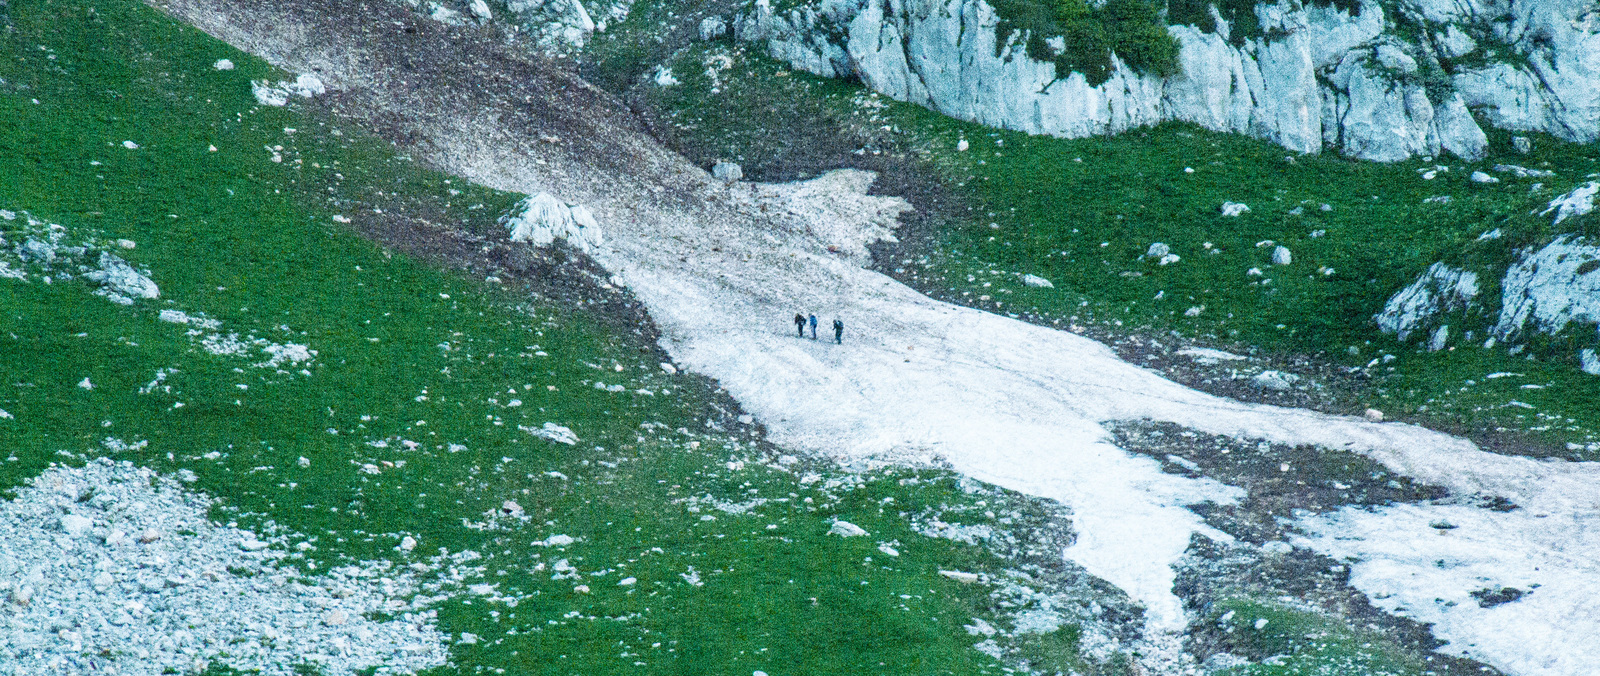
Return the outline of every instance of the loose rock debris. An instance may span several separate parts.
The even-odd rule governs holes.
[[[409,673],[445,664],[447,653],[432,612],[407,599],[417,590],[413,580],[383,562],[342,567],[313,578],[279,565],[288,554],[277,546],[284,538],[264,536],[207,520],[212,500],[148,469],[103,458],[79,468],[52,466],[0,508],[0,672],[22,674],[97,674],[150,675],[204,671],[211,662],[270,676],[296,674],[306,665],[333,676],[379,666],[389,673]],[[381,623],[366,617],[380,611],[395,618]]]

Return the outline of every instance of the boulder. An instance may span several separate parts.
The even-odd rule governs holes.
[[[847,521],[837,520],[833,524],[827,534],[836,535],[843,537],[851,537],[866,536],[870,534],[864,529]]]
[[[1251,381],[1259,388],[1281,391],[1290,390],[1301,379],[1297,375],[1274,370],[1268,370],[1256,375]]]
[[[1478,273],[1452,267],[1440,262],[1434,264],[1414,282],[1392,296],[1387,302],[1383,311],[1373,317],[1382,332],[1395,334],[1403,342],[1415,331],[1427,325],[1440,314],[1465,309],[1471,305],[1479,292]]]
[[[1026,274],[1022,276],[1021,280],[1026,286],[1038,288],[1053,288],[1053,283],[1045,278],[1030,274]]]
[[[1500,318],[1493,331],[1501,341],[1514,341],[1531,331],[1552,334],[1560,333],[1573,321],[1592,325],[1600,321],[1600,264],[1600,247],[1579,236],[1563,234],[1536,251],[1526,252],[1508,268],[1501,282],[1502,293]]]
[[[1600,191],[1600,182],[1591,181],[1549,202],[1548,207],[1538,215],[1546,216],[1556,212],[1552,224],[1556,225],[1570,218],[1590,213],[1594,208],[1595,197]]]
[[[508,228],[511,242],[529,242],[537,246],[549,245],[559,238],[575,248],[587,252],[604,244],[601,229],[591,212],[581,205],[570,205],[547,193],[542,192],[517,203],[508,214],[501,217],[500,223]]]
[[[1226,217],[1236,217],[1251,210],[1246,204],[1225,201],[1220,208],[1221,214]]]
[[[1470,176],[1470,180],[1475,183],[1484,184],[1491,184],[1498,183],[1499,179],[1481,171],[1474,171]]]
[[[703,18],[698,27],[700,39],[706,41],[714,40],[724,37],[728,32],[728,26],[725,20],[719,16]]]
[[[91,530],[93,523],[91,519],[77,515],[65,515],[60,520],[60,526],[63,532],[70,536],[81,536],[86,534]]]
[[[1274,247],[1271,259],[1272,264],[1279,266],[1290,265],[1292,262],[1292,253],[1287,247],[1280,245]]]
[[[115,301],[125,304],[131,304],[135,298],[154,299],[159,297],[159,289],[153,281],[130,266],[126,261],[112,254],[102,252],[98,262],[100,269],[86,273],[84,277],[101,285],[101,292]]]
[[[743,177],[741,165],[735,163],[724,161],[719,161],[713,166],[712,173],[713,177],[728,184],[734,183],[740,181]]]

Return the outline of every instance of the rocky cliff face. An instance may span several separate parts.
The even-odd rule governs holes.
[[[1022,35],[997,35],[998,15],[985,0],[830,0],[779,12],[766,0],[760,0],[734,25],[741,40],[766,42],[771,55],[823,76],[858,76],[876,91],[963,119],[1016,130],[1067,137],[1107,134],[1168,120],[1190,121],[1214,130],[1250,134],[1299,152],[1316,153],[1327,147],[1353,157],[1387,162],[1448,152],[1470,160],[1483,156],[1487,141],[1471,110],[1503,129],[1546,132],[1574,142],[1600,139],[1600,11],[1588,0],[1409,0],[1398,5],[1365,0],[1357,13],[1287,0],[1255,7],[1263,36],[1232,42],[1224,20],[1210,33],[1189,25],[1167,28],[1180,44],[1181,73],[1169,78],[1140,75],[1117,60],[1110,80],[1092,87],[1081,73],[1058,73],[1054,64],[1029,58]]]

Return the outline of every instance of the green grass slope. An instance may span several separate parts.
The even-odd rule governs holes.
[[[27,280],[0,278],[0,410],[0,485],[15,487],[51,464],[109,455],[167,472],[193,471],[195,487],[221,500],[215,518],[288,535],[302,576],[358,560],[421,563],[438,552],[477,554],[478,576],[445,585],[495,584],[495,601],[464,592],[437,605],[439,628],[457,638],[467,631],[482,639],[456,644],[444,673],[599,674],[997,673],[1000,667],[961,626],[977,616],[1008,626],[988,586],[954,583],[940,569],[994,572],[1007,564],[985,548],[917,534],[911,516],[962,512],[965,524],[1000,524],[985,500],[1011,500],[999,519],[1029,508],[1024,502],[964,487],[939,471],[842,474],[821,465],[780,466],[752,430],[735,423],[713,382],[661,370],[656,349],[630,332],[612,332],[589,309],[536,299],[517,283],[495,284],[383,249],[351,230],[416,211],[465,232],[492,233],[495,217],[518,197],[468,186],[421,167],[315,106],[262,107],[251,94],[250,80],[285,78],[270,66],[130,0],[11,3],[0,47],[0,208],[21,214],[0,224],[7,262],[27,270],[14,248],[44,231],[27,218],[62,225],[64,246],[131,240],[137,248],[115,250],[160,285],[161,297],[123,306],[98,296],[80,275],[34,270]],[[1015,648],[1062,669],[1094,670],[1078,656],[1075,625]],[[307,345],[315,359],[262,367],[265,343]],[[581,441],[568,447],[528,434],[548,421],[572,428]],[[161,320],[162,309],[221,322],[213,331]],[[826,534],[836,517],[863,526],[872,536],[846,539]],[[242,342],[244,354],[214,354],[205,340]],[[494,516],[506,500],[516,500],[526,518]],[[533,545],[557,533],[577,539],[565,548]],[[420,543],[411,554],[396,547],[405,535]]]

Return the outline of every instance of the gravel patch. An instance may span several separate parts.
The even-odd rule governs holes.
[[[330,676],[376,667],[378,673],[410,673],[446,663],[445,637],[434,628],[434,613],[410,600],[416,585],[385,561],[338,568],[313,578],[278,563],[287,556],[283,536],[265,538],[208,520],[211,498],[186,489],[179,481],[126,462],[97,459],[80,468],[52,466],[0,507],[0,674],[153,674],[203,672],[212,662],[266,675],[293,674],[308,666]],[[368,619],[379,612],[387,621]]]

